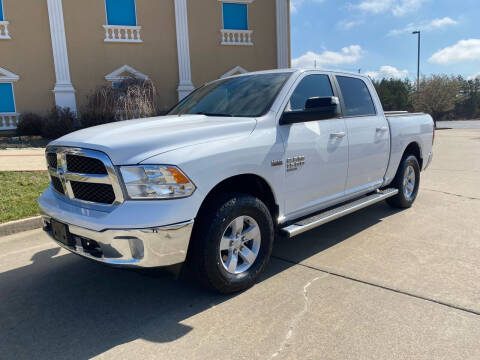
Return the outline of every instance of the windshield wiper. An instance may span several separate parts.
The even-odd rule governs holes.
[[[224,113],[216,113],[202,112],[198,112],[191,115],[199,115],[212,116],[229,117],[233,117],[233,115]]]

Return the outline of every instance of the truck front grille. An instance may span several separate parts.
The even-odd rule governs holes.
[[[52,176],[51,179],[53,188],[58,192],[64,195],[64,190],[61,181],[58,177]]]
[[[107,184],[99,184],[87,183],[83,182],[71,181],[70,183],[73,191],[74,197],[81,200],[92,202],[96,202],[106,204],[112,204],[115,200],[115,195],[112,186]]]
[[[46,157],[48,166],[48,170],[51,178],[51,185],[56,192],[75,201],[94,203],[101,205],[116,205],[123,202],[123,194],[119,184],[115,169],[107,155],[101,152],[87,149],[72,148],[66,147],[51,147],[46,149]]]
[[[98,159],[87,157],[67,154],[66,158],[67,166],[67,170],[71,172],[87,174],[107,174],[107,171],[103,162]]]
[[[52,168],[57,169],[57,154],[55,153],[48,153],[46,154],[47,162],[48,166]]]

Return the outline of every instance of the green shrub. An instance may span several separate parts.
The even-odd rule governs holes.
[[[44,123],[42,134],[45,138],[55,139],[74,131],[75,130],[76,116],[69,108],[54,107],[49,114],[46,119]]]
[[[29,136],[42,135],[42,129],[45,122],[45,118],[37,114],[31,113],[25,113],[20,115],[20,118],[17,127],[17,136]]]

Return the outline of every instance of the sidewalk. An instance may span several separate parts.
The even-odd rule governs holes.
[[[45,171],[46,169],[45,154],[44,156],[45,148],[23,148],[21,149],[10,149],[0,150],[0,171]]]

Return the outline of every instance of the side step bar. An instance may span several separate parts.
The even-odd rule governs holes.
[[[349,203],[340,206],[297,222],[282,229],[281,232],[288,237],[293,237],[324,224],[354,212],[398,194],[398,189],[391,188],[375,192],[375,193],[361,198]]]

